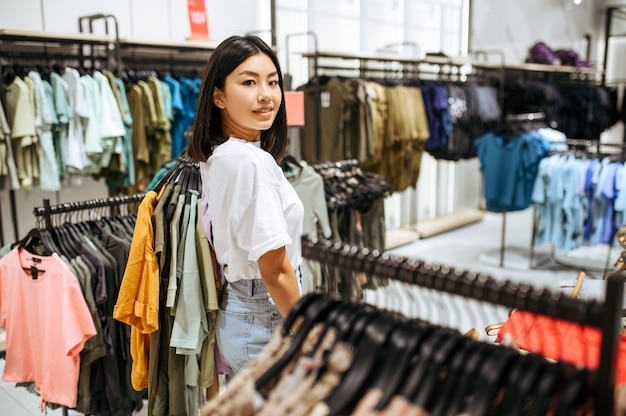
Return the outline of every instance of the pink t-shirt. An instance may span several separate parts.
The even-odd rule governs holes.
[[[0,328],[6,327],[7,346],[3,380],[9,382],[34,382],[43,402],[49,402],[73,408],[76,404],[79,372],[79,353],[83,348],[85,341],[97,333],[77,278],[56,253],[50,256],[36,256],[21,248],[15,248],[0,259]],[[33,265],[46,272],[39,272],[36,280],[32,278],[29,271],[25,271],[22,267],[29,268]],[[33,258],[41,259],[34,263]]]

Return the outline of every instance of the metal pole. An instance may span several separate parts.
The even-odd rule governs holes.
[[[604,54],[603,58],[602,79],[602,84],[604,84],[606,80],[607,62],[608,48],[608,44],[611,32],[612,18],[613,11],[617,8],[615,7],[607,7],[606,11],[605,22]]]
[[[16,211],[17,211],[16,207],[15,196],[15,190],[11,189],[9,192],[11,211],[11,215],[13,224],[14,232],[14,241],[18,241],[20,236],[18,228],[17,216]]]
[[[607,278],[604,312],[605,318],[603,319],[601,328],[602,334],[602,341],[600,355],[600,361],[597,373],[597,379],[595,401],[595,415],[609,415],[613,414],[614,402],[614,393],[618,347],[619,347],[624,285],[624,275],[620,273],[613,273]]]
[[[271,45],[272,47],[276,47],[277,42],[276,29],[276,2],[275,0],[271,0],[270,4],[271,12]]]

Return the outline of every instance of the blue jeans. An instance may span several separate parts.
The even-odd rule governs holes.
[[[270,340],[276,329],[282,325],[283,320],[275,305],[270,300],[269,294],[261,279],[243,280],[228,283],[219,306],[216,324],[217,328],[216,333],[217,342],[221,353],[232,370],[232,375],[241,372],[246,365],[257,356]]]

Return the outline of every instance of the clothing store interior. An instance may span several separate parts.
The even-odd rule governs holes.
[[[626,0],[187,0],[25,0],[0,3],[0,373],[0,415],[374,415],[419,414],[523,415],[626,414],[626,312],[623,283],[626,266],[626,172],[624,87],[626,83]],[[199,199],[203,184],[198,164],[186,155],[205,63],[221,41],[232,35],[257,35],[273,48],[280,62],[287,115],[288,148],[278,164],[302,201],[304,209],[301,298],[251,367],[229,379],[214,347],[220,283]],[[147,254],[158,252],[156,298],[128,260],[134,249],[144,267],[152,267]],[[150,214],[162,209],[161,221],[189,221],[168,239],[155,244],[159,225]],[[158,293],[171,289],[169,261],[185,269],[173,271],[179,292],[171,303]],[[117,303],[123,285],[134,285],[138,295],[129,305]],[[182,199],[199,203],[187,216],[174,212]],[[179,184],[177,197],[160,198],[173,183]]]

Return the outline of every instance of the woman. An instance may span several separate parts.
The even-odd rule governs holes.
[[[278,163],[286,147],[286,113],[281,72],[276,55],[260,38],[253,36],[233,36],[223,41],[212,54],[206,66],[199,95],[192,138],[188,146],[188,156],[200,161],[204,193],[212,218],[213,241],[217,260],[224,268],[226,283],[217,317],[217,343],[222,354],[234,373],[240,372],[264,347],[300,296],[299,284],[296,276],[301,260],[300,238],[302,233],[303,206],[291,184],[287,181]]]

